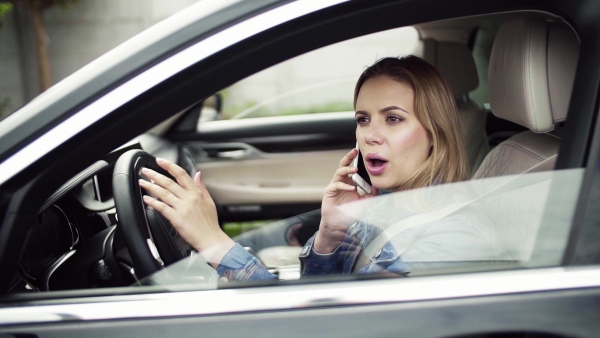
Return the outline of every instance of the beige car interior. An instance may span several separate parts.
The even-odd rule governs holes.
[[[281,203],[320,202],[322,193],[332,176],[346,150],[334,151],[271,155],[259,153],[258,158],[244,158],[228,161],[199,162],[199,168],[205,175],[207,184],[213,196],[219,203],[227,205],[261,203]],[[486,112],[481,105],[471,100],[467,94],[478,86],[478,76],[473,57],[468,47],[464,43],[445,41],[437,41],[433,39],[423,39],[423,57],[439,69],[453,91],[457,103],[461,128],[467,148],[471,173],[475,172],[490,149],[485,132]]]
[[[521,125],[529,129],[506,140],[491,150],[473,177],[481,178],[548,170],[552,170],[555,164],[560,142],[560,137],[556,130],[559,123],[565,121],[572,89],[579,49],[578,39],[570,27],[560,22],[551,22],[535,17],[521,17],[505,23],[498,32],[492,50],[489,69],[489,86],[490,104],[493,114],[498,117]]]
[[[522,186],[483,201],[481,205],[494,223],[496,233],[507,255],[522,265],[535,264],[533,260],[552,257],[555,252],[563,252],[559,246],[567,244],[553,239],[549,247],[544,238],[569,238],[565,232],[570,228],[561,225],[561,221],[570,211],[559,212],[560,216],[552,217],[553,210],[547,209],[547,198],[550,194],[551,179],[529,186],[527,182],[534,178],[530,175],[522,176],[518,174],[554,170],[560,144],[559,125],[566,117],[574,79],[579,47],[578,39],[570,27],[560,22],[553,22],[537,17],[521,17],[504,23],[498,32],[493,45],[489,68],[489,87],[490,103],[493,114],[500,118],[516,123],[529,129],[505,140],[490,151],[475,174],[475,179],[512,175]],[[545,247],[551,248],[543,255],[534,254]],[[565,173],[549,173],[545,177],[557,177]],[[553,218],[551,222],[544,222],[548,217]],[[562,184],[570,181],[562,177]],[[551,209],[560,209],[560,204]],[[567,190],[563,185],[563,194]]]
[[[486,110],[478,103],[469,98],[468,93],[476,88],[479,84],[478,75],[473,56],[468,46],[462,43],[449,41],[437,41],[429,38],[423,40],[423,58],[436,67],[445,79],[452,90],[457,103],[458,113],[461,129],[467,148],[467,152],[471,173],[475,173],[490,149],[485,129],[486,119]]]
[[[199,169],[206,178],[205,183],[215,200],[224,205],[249,204],[258,203],[265,204],[321,202],[323,191],[331,179],[332,175],[339,165],[339,161],[348,150],[339,150],[285,154],[270,154],[258,153],[255,158],[206,162],[200,161],[198,165]]]

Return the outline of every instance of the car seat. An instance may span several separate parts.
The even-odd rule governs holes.
[[[579,48],[578,38],[570,27],[560,22],[553,22],[537,17],[521,17],[505,23],[499,28],[492,50],[489,67],[489,91],[491,110],[496,117],[524,126],[527,130],[517,134],[500,143],[490,151],[475,174],[474,179],[499,177],[494,179],[473,181],[483,187],[487,184],[495,185],[504,180],[498,176],[516,175],[511,179],[520,186],[484,200],[481,205],[492,220],[499,240],[508,256],[523,266],[535,266],[540,263],[537,258],[554,265],[553,257],[562,254],[560,238],[569,238],[564,232],[570,228],[564,225],[564,217],[552,217],[558,206],[548,209],[547,198],[550,193],[551,179],[532,185],[537,177],[559,177],[544,175],[523,175],[519,174],[554,170],[560,143],[560,127],[566,118],[574,80]]]
[[[471,173],[475,173],[490,149],[486,134],[486,110],[478,103],[470,99],[468,93],[477,88],[479,81],[474,59],[470,50],[467,45],[458,42],[442,41],[431,39],[423,39],[423,58],[435,66],[442,75],[453,92],[457,104],[458,116],[461,126],[461,130],[467,148],[467,152]]]
[[[559,22],[551,22],[535,17],[521,17],[503,24],[498,32],[493,45],[489,68],[489,90],[491,110],[495,116],[518,124],[529,129],[504,141],[490,151],[473,177],[481,178],[549,170],[554,169],[560,142],[560,133],[557,127],[565,121],[572,89],[579,50],[578,38],[569,26]]]

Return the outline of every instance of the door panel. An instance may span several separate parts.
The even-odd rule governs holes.
[[[270,155],[263,153],[256,158],[250,159],[242,159],[230,158],[222,161],[200,162],[197,166],[205,179],[205,183],[216,202],[222,205],[296,203],[319,203],[322,198],[323,191],[329,182],[346,150],[325,151]],[[229,152],[235,154],[236,150]]]
[[[284,218],[296,215],[320,207],[323,192],[339,165],[341,158],[355,146],[355,127],[354,112],[344,112],[233,120],[202,122],[197,131],[187,135],[177,135],[178,139],[184,141],[183,145],[195,160],[197,169],[203,173],[203,180],[217,204],[222,221],[237,221]]]

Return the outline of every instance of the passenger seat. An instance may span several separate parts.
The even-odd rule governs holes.
[[[561,138],[556,132],[557,125],[565,121],[574,80],[579,48],[578,38],[567,24],[531,17],[523,17],[505,23],[498,32],[493,45],[489,68],[489,90],[491,110],[495,116],[521,125],[529,129],[508,139],[497,146],[488,154],[475,174],[474,179],[549,170],[554,168]]]
[[[461,124],[461,129],[467,149],[467,153],[472,176],[476,171],[490,150],[485,128],[486,122],[486,110],[479,104],[469,98],[468,93],[477,88],[479,83],[478,75],[473,57],[469,48],[465,45],[457,42],[439,41],[432,39],[423,39],[423,58],[436,67],[450,86],[456,100],[458,111],[458,117]]]

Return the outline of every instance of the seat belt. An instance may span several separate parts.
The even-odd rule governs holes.
[[[435,221],[443,218],[471,204],[484,198],[489,197],[540,183],[549,179],[544,175],[540,178],[536,178],[524,185],[516,180],[523,175],[532,172],[537,168],[558,155],[554,155],[532,167],[505,183],[471,200],[463,202],[451,204],[441,209],[428,213],[418,214],[394,223],[387,228],[372,241],[368,245],[360,254],[354,266],[353,271],[356,271],[368,264],[372,257],[391,239],[399,233],[415,226]],[[401,255],[404,251],[397,253]]]

